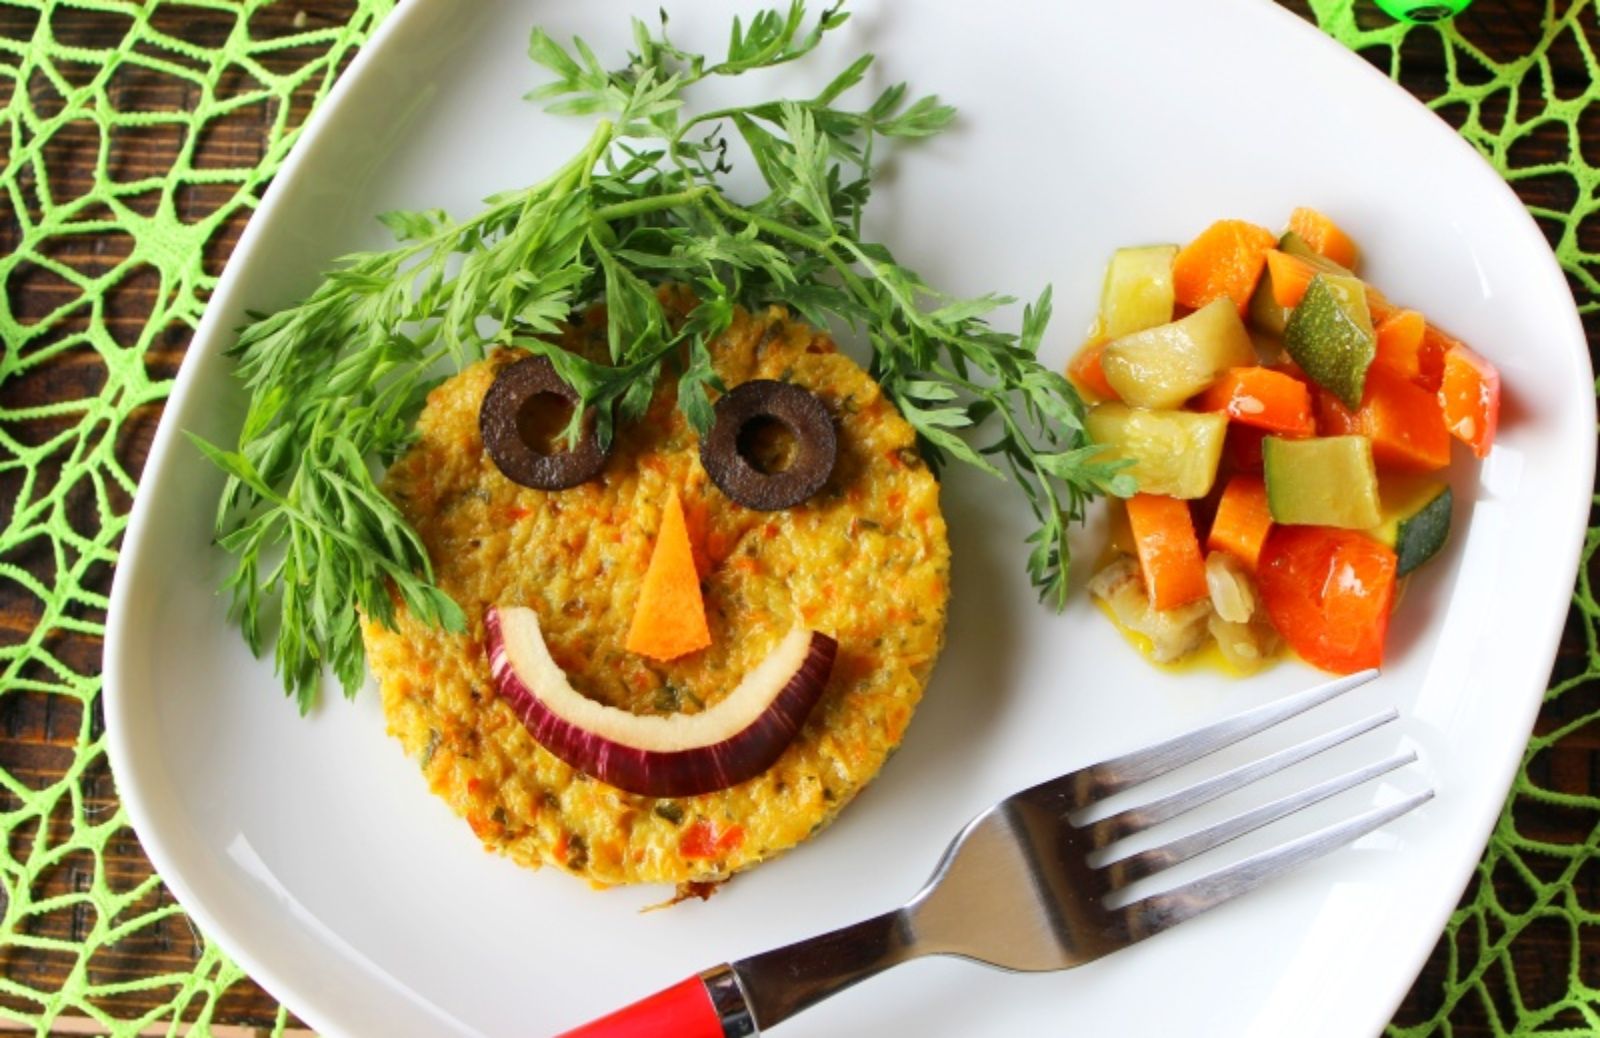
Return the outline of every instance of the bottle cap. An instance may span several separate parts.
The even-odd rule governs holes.
[[[1471,0],[1376,0],[1377,6],[1394,18],[1410,23],[1429,23],[1441,21],[1453,17],[1470,5]]]

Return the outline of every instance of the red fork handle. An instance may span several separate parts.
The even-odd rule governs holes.
[[[730,968],[723,966],[687,979],[603,1017],[557,1036],[561,1038],[744,1038],[758,1033]]]

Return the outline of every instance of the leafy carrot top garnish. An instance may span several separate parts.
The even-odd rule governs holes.
[[[1063,377],[1035,357],[1051,311],[1048,287],[1025,311],[1017,334],[989,326],[988,316],[1011,300],[994,293],[964,300],[940,292],[862,233],[862,218],[882,140],[925,138],[950,126],[956,112],[933,96],[911,99],[901,83],[859,108],[840,103],[863,80],[874,58],[862,54],[812,97],[760,101],[691,116],[684,92],[701,80],[735,76],[801,59],[848,18],[836,5],[809,21],[802,2],[734,22],[725,59],[686,51],[669,40],[665,15],[658,30],[634,20],[633,51],[622,68],[609,70],[581,39],[566,47],[535,29],[528,51],[555,79],[529,95],[559,114],[598,117],[593,136],[578,154],[539,184],[493,196],[479,215],[460,221],[440,210],[384,214],[400,242],[394,249],[350,255],[306,299],[246,326],[234,350],[251,402],[236,449],[204,448],[229,476],[220,507],[219,540],[240,562],[228,585],[246,640],[260,647],[264,612],[279,613],[276,658],[285,685],[308,707],[326,663],[352,695],[362,680],[362,645],[353,605],[385,625],[393,622],[391,587],[419,618],[457,630],[465,623],[458,607],[434,585],[429,561],[415,533],[379,491],[370,468],[405,449],[432,367],[445,359],[459,366],[499,344],[545,355],[581,398],[570,434],[591,414],[602,441],[643,413],[665,372],[677,379],[679,405],[696,431],[708,429],[717,382],[708,347],[740,306],[755,310],[780,302],[820,327],[837,318],[870,341],[876,378],[915,430],[930,464],[951,457],[1014,480],[1039,518],[1027,566],[1042,595],[1060,605],[1066,596],[1067,524],[1119,477],[1086,443],[1080,400]],[[544,341],[582,310],[602,300],[607,304],[609,363],[593,363]],[[743,143],[765,183],[765,194],[740,201],[724,190],[730,144]],[[700,301],[684,321],[669,320],[656,291],[668,283],[690,285]]]

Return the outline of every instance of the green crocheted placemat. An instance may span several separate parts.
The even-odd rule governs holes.
[[[153,944],[140,970],[107,970],[107,951],[132,948],[182,914],[153,878],[127,877],[108,865],[107,847],[130,837],[126,815],[95,782],[104,772],[104,742],[98,718],[98,660],[62,647],[101,634],[106,582],[135,482],[126,465],[131,444],[167,391],[171,367],[216,281],[216,259],[297,136],[308,94],[318,100],[395,0],[345,0],[334,19],[285,18],[272,0],[0,0],[0,137],[6,157],[0,180],[0,586],[10,582],[32,606],[23,629],[0,628],[0,713],[42,712],[44,730],[67,728],[59,767],[37,771],[0,758],[0,1013],[46,1034],[62,1016],[88,1017],[116,1035],[181,1021],[206,1034],[219,1001],[243,976],[210,940],[196,934],[194,957],[165,955]],[[1574,611],[1588,654],[1565,663],[1467,902],[1449,922],[1447,972],[1430,1018],[1393,1030],[1398,1035],[1452,1034],[1454,1021],[1468,1015],[1497,1034],[1600,1034],[1600,988],[1584,967],[1580,938],[1600,917],[1581,903],[1585,867],[1600,854],[1600,799],[1565,783],[1546,758],[1600,716],[1600,706],[1570,695],[1600,677],[1600,610],[1586,573],[1600,538],[1600,527],[1590,529]],[[1512,53],[1493,53],[1456,28],[1412,28],[1388,22],[1356,0],[1310,0],[1322,28],[1399,73],[1420,60],[1440,69],[1430,104],[1448,116],[1511,182],[1551,177],[1568,206],[1533,209],[1550,234],[1587,318],[1600,310],[1600,164],[1584,156],[1583,134],[1598,135],[1600,75],[1588,34],[1600,39],[1593,0],[1547,0]],[[1553,922],[1568,934],[1560,966],[1570,973],[1565,999],[1530,1005],[1518,989],[1513,958]],[[217,125],[250,111],[268,128],[258,150],[238,156],[207,146]],[[1581,843],[1544,841],[1524,820],[1550,808],[1581,813],[1590,836]],[[101,371],[98,391],[66,399],[38,388],[74,364]],[[124,168],[120,148],[166,134],[171,161],[160,168]],[[62,192],[61,161],[93,168],[83,191]],[[136,286],[156,303],[131,321],[118,300]],[[193,43],[184,27],[210,19],[208,44]],[[288,31],[260,32],[268,12]],[[1505,904],[1508,874],[1521,896]],[[29,982],[46,971],[56,981],[47,987]],[[32,972],[26,964],[47,959],[53,969]]]

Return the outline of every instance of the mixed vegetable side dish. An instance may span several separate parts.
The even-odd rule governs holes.
[[[1068,375],[1094,405],[1085,422],[1092,438],[1128,464],[1141,492],[1114,507],[1109,561],[1089,584],[1107,611],[1158,662],[1175,661],[1213,644],[1230,664],[1249,671],[1274,655],[1282,643],[1319,668],[1342,674],[1380,665],[1398,581],[1439,553],[1449,536],[1453,501],[1444,475],[1454,453],[1486,458],[1496,435],[1501,383],[1494,365],[1411,309],[1398,306],[1358,276],[1357,246],[1327,215],[1301,207],[1281,235],[1242,220],[1218,220],[1188,244],[1121,248],[1109,260],[1095,332],[1069,365]]]

